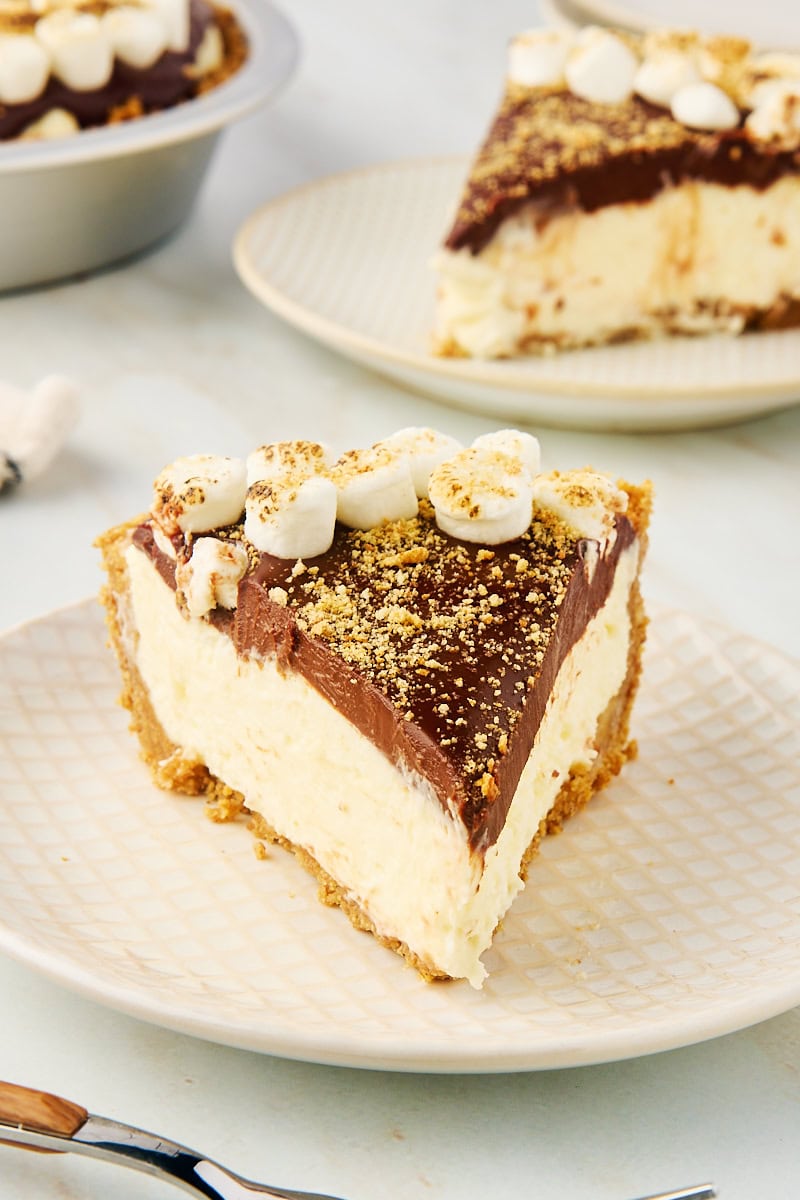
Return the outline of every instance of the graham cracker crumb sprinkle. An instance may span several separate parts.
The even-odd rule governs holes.
[[[531,686],[538,671],[576,562],[578,538],[551,513],[539,513],[521,539],[490,551],[451,539],[437,528],[431,504],[423,500],[416,518],[386,523],[367,531],[337,529],[332,550],[299,575],[291,562],[272,568],[266,590],[288,609],[300,629],[323,642],[357,674],[382,692],[397,711],[398,720],[422,724],[446,751],[455,768],[466,773],[476,803],[491,803],[497,793],[495,774],[499,760],[509,752],[509,744],[526,702],[526,678]]]
[[[566,90],[553,87],[532,89],[509,84],[489,134],[476,159],[453,229],[477,226],[494,213],[499,199],[506,201],[520,200],[533,193],[539,184],[631,156],[676,148],[692,141],[708,141],[710,135],[697,133],[676,122],[668,111],[658,111],[634,97],[622,104],[600,104],[583,99]]]
[[[678,153],[700,164],[721,148],[733,158],[742,157],[743,148],[759,153],[741,123],[752,106],[752,88],[764,72],[746,39],[720,36],[704,37],[692,32],[656,31],[643,38],[615,30],[640,59],[668,52],[699,56],[704,78],[719,86],[740,110],[740,128],[721,132],[691,128],[676,119],[668,108],[649,103],[634,93],[618,104],[591,101],[572,92],[565,84],[530,87],[508,80],[489,132],[475,159],[446,243],[451,249],[482,244],[503,216],[538,196],[555,205],[576,203],[570,187],[590,175],[638,168],[643,164],[664,158],[667,174],[675,169],[669,162]],[[445,345],[444,354],[459,354],[457,345]],[[791,137],[789,147],[797,149],[797,137]],[[766,147],[767,160],[773,151]]]

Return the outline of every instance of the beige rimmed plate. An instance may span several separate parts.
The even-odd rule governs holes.
[[[243,283],[273,312],[325,345],[411,388],[494,418],[600,430],[660,430],[719,425],[784,408],[800,400],[800,331],[773,332],[738,338],[675,339],[578,351],[551,357],[501,362],[438,358],[428,351],[436,287],[430,261],[446,229],[467,168],[461,158],[399,162],[332,176],[278,197],[252,214],[238,233],[233,256]]]
[[[0,639],[0,950],[87,997],[153,1023],[226,1044],[310,1061],[399,1070],[486,1072],[569,1066],[625,1058],[688,1044],[743,1027],[800,1004],[800,665],[745,636],[709,625],[677,611],[657,611],[652,622],[643,687],[634,719],[640,757],[558,837],[549,838],[485,960],[491,974],[481,993],[462,983],[427,986],[401,960],[316,901],[316,882],[280,849],[259,862],[244,825],[212,825],[199,801],[160,792],[152,785],[116,701],[119,685],[97,604],[87,601],[11,631]]]

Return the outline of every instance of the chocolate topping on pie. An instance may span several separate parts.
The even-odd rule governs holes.
[[[559,521],[539,513],[524,537],[489,549],[450,538],[436,527],[429,504],[423,502],[418,517],[363,532],[338,527],[330,551],[306,562],[258,556],[240,585],[236,612],[216,608],[208,618],[231,637],[241,657],[275,657],[281,670],[298,672],[394,762],[429,782],[444,808],[462,820],[474,849],[485,850],[499,835],[562,661],[608,597],[620,553],[635,539],[635,529],[627,517],[617,516],[613,544],[597,559],[597,543],[578,538]],[[149,522],[136,529],[133,542],[153,561],[168,585],[175,587],[175,564],[156,547]],[[240,525],[216,533],[216,537],[242,539]]]
[[[166,109],[199,94],[198,81],[187,68],[192,64],[205,34],[212,22],[220,23],[224,38],[234,33],[232,18],[222,10],[216,10],[208,0],[190,0],[190,34],[187,49],[181,52],[166,51],[153,66],[143,69],[134,68],[116,58],[111,79],[101,88],[89,91],[78,91],[65,85],[55,75],[51,75],[43,92],[34,99],[24,103],[0,105],[0,141],[15,138],[52,109],[63,109],[72,114],[81,128],[96,126],[129,116]],[[244,57],[243,35],[235,28],[235,45],[226,47],[236,61],[230,65],[234,69]]]
[[[669,112],[634,96],[619,105],[597,104],[560,89],[524,89],[511,86],[474,165],[446,246],[452,250],[468,246],[474,254],[487,244],[502,221],[529,201],[541,204],[544,213],[575,207],[590,212],[615,203],[645,201],[666,187],[692,180],[732,186],[742,183],[762,190],[786,174],[800,172],[800,151],[779,149],[753,139],[741,128],[720,133],[694,131],[676,121]]]

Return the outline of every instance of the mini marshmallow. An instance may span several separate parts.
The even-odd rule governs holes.
[[[18,140],[25,141],[48,141],[74,135],[80,131],[79,123],[73,114],[62,108],[52,108],[45,113],[37,120],[28,125],[19,136]]]
[[[520,460],[529,475],[534,476],[540,469],[541,454],[539,440],[532,435],[513,429],[504,429],[480,436],[473,441],[473,447],[501,453]]]
[[[673,97],[670,109],[675,120],[689,128],[710,131],[724,130],[734,128],[739,125],[740,115],[738,109],[726,92],[710,82],[705,81],[686,85],[678,90]]]
[[[532,512],[533,480],[519,459],[496,451],[473,447],[463,451],[434,470],[430,482],[430,495],[439,528],[450,536],[466,541],[494,545],[513,540],[521,536],[530,527]]]
[[[800,79],[800,54],[781,52],[766,52],[752,57],[752,69],[756,74],[768,77],[791,79]]]
[[[760,79],[751,87],[746,96],[747,107],[754,110],[763,106],[774,97],[782,95],[787,89],[791,90],[798,81],[785,78],[772,77]]]
[[[178,532],[201,533],[234,523],[240,518],[244,507],[247,488],[244,462],[238,459],[211,455],[194,455],[180,458],[165,468],[155,481],[152,515],[168,535]]]
[[[597,27],[589,27],[583,30],[576,48],[569,54],[565,68],[565,76],[571,91],[576,95],[589,101],[607,104],[620,104],[631,95],[638,66],[637,58],[624,42],[614,34]]]
[[[248,490],[245,508],[244,535],[258,551],[286,559],[313,558],[328,551],[333,540],[337,510],[337,490],[332,481],[316,473],[302,480],[287,476],[254,482]]]
[[[463,447],[458,440],[428,427],[405,427],[377,443],[406,456],[409,464],[417,497],[422,498],[427,497],[430,476],[433,469],[441,463],[457,454]]]
[[[792,81],[786,80],[779,88],[773,89],[748,117],[745,123],[746,130],[758,140],[771,141],[794,140],[800,132],[800,80]]]
[[[605,543],[613,532],[615,515],[626,511],[629,497],[608,477],[589,470],[581,470],[562,473],[557,471],[536,477],[533,490],[535,508],[544,509],[553,513],[581,537]]]
[[[538,87],[559,85],[563,80],[565,64],[574,43],[574,34],[568,29],[532,29],[519,34],[509,43],[507,74],[509,81],[524,87]]]
[[[26,34],[0,36],[0,103],[12,105],[32,101],[44,91],[50,74],[50,58],[46,50],[32,35]]]
[[[59,9],[38,20],[35,27],[35,36],[50,55],[53,73],[68,87],[76,91],[91,91],[105,86],[111,77],[114,59],[111,43],[99,18],[92,14]]]
[[[198,79],[219,69],[225,58],[225,47],[223,38],[220,28],[215,25],[209,25],[206,29],[195,55],[193,62],[183,69],[189,78]]]
[[[746,95],[747,106],[752,109],[758,108],[768,100],[771,95],[780,93],[785,89],[787,84],[793,84],[800,81],[800,54],[773,52],[759,55],[753,58],[750,65],[751,86]]]
[[[165,28],[167,39],[167,48],[173,52],[185,53],[189,46],[190,36],[190,11],[189,0],[143,0],[145,6],[153,11],[161,21]]]
[[[346,451],[331,469],[330,476],[336,486],[338,494],[337,517],[344,524],[352,528],[367,530],[378,526],[386,521],[409,519],[417,515],[418,501],[411,469],[406,455],[390,449],[384,445],[376,445],[369,448]]]
[[[781,95],[785,90],[800,81],[800,54],[770,52],[754,56],[750,61],[747,76],[749,85],[743,88],[742,104],[752,110],[762,107],[774,95]]]
[[[289,476],[300,479],[325,472],[330,464],[331,457],[328,448],[322,444],[310,441],[299,440],[272,443],[260,446],[247,457],[247,479],[248,487],[259,481]]]
[[[701,42],[698,53],[698,63],[703,78],[724,88],[733,83],[741,73],[750,58],[751,44],[747,39],[734,36],[717,35],[705,38]]]
[[[107,11],[101,18],[104,30],[111,43],[114,54],[124,63],[136,69],[146,69],[155,64],[167,48],[168,34],[165,24],[155,12],[129,5],[121,5]]]
[[[194,544],[191,558],[176,568],[176,585],[183,594],[188,612],[193,617],[202,617],[217,606],[232,609],[236,608],[238,600],[238,583],[248,568],[248,553],[242,545],[223,541],[213,537],[201,537]]]
[[[639,67],[634,79],[634,91],[643,98],[653,104],[665,107],[669,107],[675,94],[683,87],[700,81],[701,77],[696,65],[688,55],[672,52],[647,58]]]

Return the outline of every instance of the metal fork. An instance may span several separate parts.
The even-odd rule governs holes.
[[[279,1200],[338,1200],[331,1196],[275,1187],[246,1180],[197,1152],[159,1136],[119,1122],[91,1114],[78,1104],[44,1092],[0,1081],[0,1142],[23,1148],[62,1152],[74,1152],[124,1165],[169,1181],[191,1194],[213,1200],[251,1200],[255,1194]],[[644,1200],[709,1200],[717,1194],[711,1185],[696,1187],[640,1198]]]

